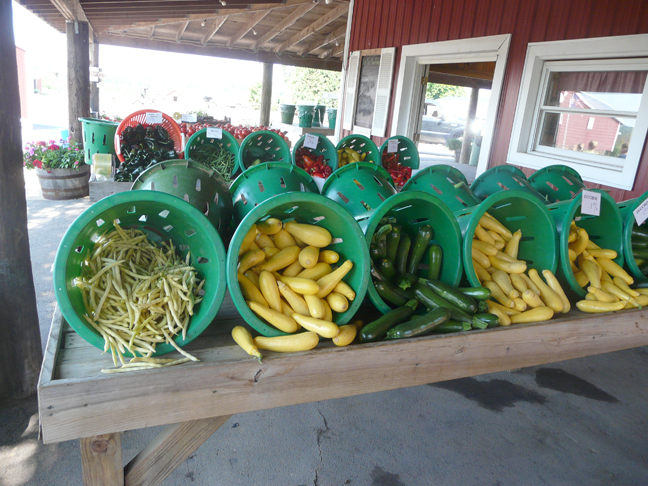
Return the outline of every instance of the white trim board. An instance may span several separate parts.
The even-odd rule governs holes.
[[[511,34],[501,35],[403,46],[401,54],[392,121],[391,136],[398,135],[412,137],[415,125],[414,100],[420,81],[421,73],[425,65],[432,64],[470,62],[496,62],[486,122],[482,132],[483,139],[477,169],[477,176],[488,168],[492,143],[492,139],[506,66]]]

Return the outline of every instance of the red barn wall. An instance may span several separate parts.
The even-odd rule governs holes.
[[[350,51],[390,47],[397,47],[390,117],[393,110],[401,47],[406,45],[503,34],[511,34],[511,42],[496,124],[489,166],[503,165],[506,160],[525,57],[528,43],[648,33],[648,3],[644,0],[459,0],[355,0],[350,39]],[[610,194],[618,201],[639,196],[648,189],[648,152],[644,146],[641,162],[632,192],[593,184],[588,186],[610,189]],[[379,147],[385,138],[373,137]],[[523,169],[528,175],[534,171]],[[391,130],[391,120],[387,132]]]

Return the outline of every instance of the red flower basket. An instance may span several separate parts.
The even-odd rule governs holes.
[[[126,127],[134,127],[140,124],[146,124],[146,113],[160,113],[159,110],[145,109],[133,113],[124,118],[120,123],[116,131],[114,141],[116,154],[120,161],[124,163],[124,158],[121,152],[121,147],[120,140],[121,134]],[[173,118],[161,112],[162,116],[162,122],[155,125],[161,125],[169,133],[169,137],[174,141],[174,148],[178,155],[178,159],[183,159],[183,147],[182,134],[179,126]]]

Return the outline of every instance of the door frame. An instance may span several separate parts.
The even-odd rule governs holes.
[[[495,62],[495,67],[486,121],[482,133],[482,142],[477,169],[477,176],[487,169],[490,156],[493,134],[502,87],[510,43],[511,34],[420,44],[402,46],[396,89],[391,135],[403,135],[410,138],[413,136],[421,109],[417,88],[420,84],[426,65],[448,63]]]

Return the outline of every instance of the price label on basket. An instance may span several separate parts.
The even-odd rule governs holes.
[[[146,115],[146,123],[149,124],[159,124],[163,122],[163,117],[161,112],[147,112]]]
[[[648,218],[648,199],[640,204],[633,212],[637,225],[642,225]]]
[[[318,144],[319,139],[316,135],[310,134],[306,134],[305,137],[303,145],[306,148],[312,149],[316,149]]]
[[[581,214],[596,216],[600,216],[601,202],[601,195],[600,193],[584,190],[582,192]]]
[[[197,121],[197,115],[195,114],[182,114],[181,117],[181,122],[192,123],[196,123]]]
[[[208,127],[206,130],[206,136],[207,138],[216,139],[222,139],[222,128],[214,127]]]
[[[387,152],[390,153],[394,153],[398,151],[398,139],[391,139],[388,141]]]

